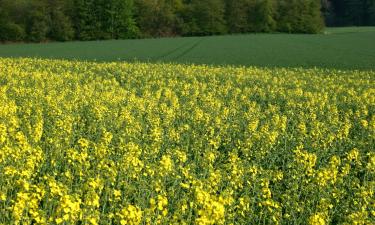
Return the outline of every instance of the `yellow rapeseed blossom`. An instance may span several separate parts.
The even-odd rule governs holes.
[[[323,225],[327,224],[324,218],[325,217],[321,215],[323,214],[317,213],[319,214],[315,214],[309,218],[309,225]]]
[[[374,224],[375,210],[374,190],[375,162],[374,146],[375,128],[375,71],[346,71],[330,69],[276,68],[163,64],[112,62],[104,63],[39,59],[14,59],[0,58],[0,224],[239,224],[306,224],[321,225],[333,223],[348,224]]]
[[[128,205],[128,206],[122,209],[117,215],[119,219],[120,224],[123,225],[137,225],[141,223],[142,219],[142,211],[137,207],[132,205]]]

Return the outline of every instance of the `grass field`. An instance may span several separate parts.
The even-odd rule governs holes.
[[[0,45],[0,57],[37,57],[44,58],[90,60],[107,61],[120,61],[166,62],[204,64],[256,66],[267,67],[316,67],[346,69],[375,69],[375,27],[351,28],[335,28],[327,29],[325,33],[316,35],[270,34],[257,34],[224,36],[202,37],[172,38],[133,40],[103,41],[56,43],[42,44],[20,44]]]
[[[375,71],[345,71],[321,69],[295,69],[239,67],[220,67],[188,65],[128,63],[101,63],[27,59],[0,59],[0,224],[195,224],[199,225],[230,224],[298,224],[322,225],[329,224],[375,224],[375,85]]]

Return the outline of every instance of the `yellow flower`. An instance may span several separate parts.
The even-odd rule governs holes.
[[[4,193],[0,193],[0,201],[6,201],[6,194]]]
[[[6,141],[7,137],[7,130],[5,126],[6,125],[0,124],[0,144],[2,144]]]
[[[359,156],[359,151],[357,149],[353,149],[347,154],[347,158],[349,161],[353,161],[358,162]]]
[[[89,141],[88,140],[84,138],[80,138],[78,141],[79,146],[83,149],[84,149],[88,148],[89,144]]]
[[[120,193],[122,192],[118,190],[114,190],[114,193],[115,199],[118,199],[116,200],[120,199],[120,198],[122,194]]]
[[[325,225],[326,223],[324,216],[320,213],[316,214],[315,214],[309,218],[309,225]]]
[[[167,172],[171,172],[173,170],[173,166],[174,166],[173,162],[170,156],[168,155],[164,155],[161,160],[160,163],[163,169]]]
[[[157,196],[158,202],[158,210],[162,211],[168,204],[168,198],[167,200],[166,196],[160,195]]]
[[[137,206],[129,205],[128,206],[122,209],[117,215],[119,219],[121,225],[135,225],[140,224],[142,220],[142,216],[143,212]]]

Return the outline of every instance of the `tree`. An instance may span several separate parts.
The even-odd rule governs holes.
[[[65,41],[72,40],[74,36],[74,32],[72,24],[70,19],[67,15],[65,3],[65,1],[61,0],[48,0],[49,22],[50,22],[49,27],[50,27],[48,37],[53,40],[61,41]]]
[[[324,20],[329,25],[375,25],[375,0],[0,0],[0,41],[32,41],[37,42],[49,40],[65,41],[70,40],[93,40],[147,37],[206,35],[232,33],[259,32],[270,32],[277,31],[293,33],[318,33],[324,28]]]
[[[275,19],[276,15],[276,2],[273,0],[255,0],[250,2],[250,9],[248,18],[249,20],[248,25],[249,23],[249,30],[255,32],[269,32],[274,31],[276,27],[276,23]]]
[[[225,21],[226,19],[228,30],[231,33],[239,33],[248,32],[249,30],[248,18],[249,16],[249,1],[247,0],[239,0],[235,1],[231,0],[226,0]]]
[[[97,28],[95,16],[94,11],[94,0],[74,0],[73,8],[73,12],[71,16],[73,22],[73,26],[75,30],[75,35],[76,39],[81,40],[94,40],[96,37],[96,28]]]
[[[19,25],[12,22],[4,23],[1,20],[0,22],[0,41],[21,41],[24,39],[25,35],[24,29]]]
[[[47,6],[46,2],[42,1],[32,1],[31,4],[29,13],[27,17],[28,18],[28,22],[26,24],[26,28],[27,36],[29,41],[37,42],[41,42],[46,40],[47,38],[47,34],[49,29],[48,24],[49,24],[49,20],[47,12]]]
[[[6,11],[3,5],[1,3],[3,2],[0,2],[0,41],[5,41],[9,39],[8,34],[8,30],[7,25],[9,20],[9,16]]]
[[[26,11],[25,6],[25,2],[17,0],[12,1],[8,0],[0,1],[0,41],[22,41],[25,37],[25,30],[23,24],[24,18],[22,17]]]
[[[157,0],[153,1],[145,0],[136,0],[136,19],[140,29],[145,37],[149,37],[151,36],[155,37],[168,36],[173,36],[177,34],[178,26],[179,19],[177,15],[181,9],[183,5],[181,0]]]
[[[348,26],[375,25],[374,17],[375,19],[375,0],[331,0],[328,2],[332,5],[332,9],[334,14],[333,25],[338,26]]]
[[[323,18],[321,14],[321,0],[280,0],[278,8],[278,16],[277,20],[278,22],[277,27],[279,31],[293,33],[317,33],[321,31],[324,26],[324,22]]]
[[[334,19],[335,17],[332,5],[330,1],[328,0],[321,0],[322,10],[321,8],[322,13],[322,17],[323,16],[325,20],[325,24],[329,26],[334,24]]]
[[[189,25],[189,29],[187,29],[186,34],[199,35],[203,35],[222,34],[227,32],[226,22],[224,18],[225,14],[225,4],[223,0],[208,0],[204,1],[198,0],[192,0],[189,7],[187,9],[188,13],[184,15],[190,15],[185,19]]]
[[[133,0],[107,0],[107,6],[104,13],[105,13],[107,19],[103,22],[105,31],[110,34],[110,39],[131,38],[136,38],[139,34],[139,30],[136,24],[133,14],[134,5]]]
[[[363,17],[365,13],[364,5],[365,1],[363,0],[343,0],[343,3],[346,5],[345,8],[346,9],[344,13],[346,13],[344,15],[349,22],[350,20],[350,24],[348,25],[355,25],[357,26],[363,23]]]
[[[318,33],[322,31],[325,25],[324,24],[324,19],[322,15],[321,8],[321,1],[319,0],[310,0],[303,9],[304,9],[302,17],[302,25],[303,29],[300,31],[303,33]]]
[[[373,26],[375,26],[375,0],[368,0],[367,3],[366,9],[367,7],[366,16],[366,25]]]

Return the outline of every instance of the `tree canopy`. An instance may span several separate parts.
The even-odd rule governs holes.
[[[34,42],[55,41],[116,39],[171,36],[190,36],[234,33],[265,32],[314,33],[320,33],[324,27],[324,21],[329,25],[375,25],[375,0],[151,0],[0,0],[0,41],[27,41]]]
[[[322,0],[323,14],[325,17],[327,25],[332,26],[375,26],[375,0]]]

